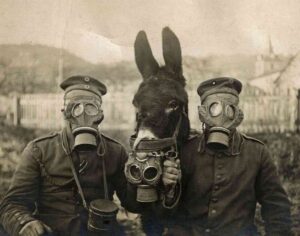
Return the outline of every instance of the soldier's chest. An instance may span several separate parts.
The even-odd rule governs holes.
[[[190,181],[190,186],[193,185],[192,188],[200,194],[209,194],[213,191],[217,191],[222,188],[227,189],[233,188],[242,185],[246,186],[245,182],[252,185],[254,183],[258,168],[257,167],[256,162],[251,160],[251,157],[246,156],[242,154],[235,156],[228,156],[223,153],[216,153],[210,154],[204,153],[193,158],[193,162],[191,164],[193,169]]]
[[[99,186],[103,179],[103,172],[107,170],[105,169],[104,171],[103,166],[104,162],[103,157],[99,157],[96,152],[88,152],[82,151],[76,153],[73,158],[79,177],[80,181],[83,185],[95,186]]]

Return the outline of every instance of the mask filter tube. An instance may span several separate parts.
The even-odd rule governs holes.
[[[207,142],[207,146],[211,149],[220,150],[225,149],[229,147],[229,136],[230,132],[228,129],[221,127],[213,127],[209,129],[209,133]]]
[[[91,149],[96,148],[97,144],[96,141],[96,137],[98,133],[97,130],[89,127],[79,127],[81,128],[74,129],[72,132],[75,138],[74,144],[74,148],[85,149]]]

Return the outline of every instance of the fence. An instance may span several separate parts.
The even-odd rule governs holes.
[[[8,115],[14,124],[32,128],[53,129],[59,129],[63,126],[64,122],[63,116],[61,110],[63,106],[63,94],[25,94],[18,97],[11,98],[11,108],[9,112],[12,115]],[[103,107],[105,119],[104,120],[101,127],[104,129],[133,129],[134,121],[134,108],[131,104],[131,95],[118,92],[105,95],[103,98]]]
[[[258,96],[248,94],[244,96],[241,96],[239,105],[242,110],[244,114],[244,119],[239,129],[241,131],[247,133],[274,132],[292,132],[296,130],[295,122],[297,118],[297,96],[262,95]],[[201,126],[198,118],[197,107],[200,104],[199,97],[196,93],[191,92],[189,100],[189,115],[192,126],[196,128]]]
[[[245,117],[243,122],[239,129],[244,132],[248,133],[267,132],[276,132],[295,131],[295,122],[297,118],[297,96],[277,96],[273,95],[255,96],[246,95],[241,98],[240,106],[244,113]],[[15,124],[19,124],[26,127],[34,127],[48,129],[60,129],[63,125],[63,117],[61,111],[63,103],[63,98],[62,94],[25,94],[11,99],[12,105],[10,105],[11,111],[10,119],[13,119]],[[135,115],[134,108],[131,102],[133,94],[121,92],[114,92],[103,96],[103,107],[105,118],[101,125],[102,129],[129,130],[133,130],[134,126],[134,119]],[[197,107],[200,103],[198,95],[194,91],[190,91],[189,104],[189,115],[191,122],[193,128],[200,129],[201,124],[198,118]]]

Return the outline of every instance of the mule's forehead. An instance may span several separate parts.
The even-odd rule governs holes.
[[[170,100],[175,99],[181,102],[182,103],[187,103],[188,97],[187,99],[187,94],[183,87],[177,82],[173,80],[165,79],[150,79],[145,81],[140,85],[140,86],[137,92],[134,97],[133,102],[134,105],[140,104],[142,103],[151,101],[160,103],[165,104],[169,102]]]

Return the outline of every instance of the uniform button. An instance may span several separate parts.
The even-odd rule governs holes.
[[[223,167],[223,165],[222,164],[218,164],[217,168],[218,166],[218,169],[222,169]]]
[[[84,79],[87,83],[88,81],[89,83],[90,79],[89,77],[85,77]]]
[[[215,185],[214,188],[214,190],[219,190],[220,187],[217,185]]]
[[[206,229],[205,230],[206,233],[210,233],[212,231],[208,228]]]
[[[217,211],[214,209],[212,209],[211,212],[212,214],[216,214]]]
[[[218,203],[218,199],[216,198],[212,198],[212,202],[216,203],[217,201]]]
[[[217,177],[217,180],[221,180],[222,176],[219,174],[215,177]]]

